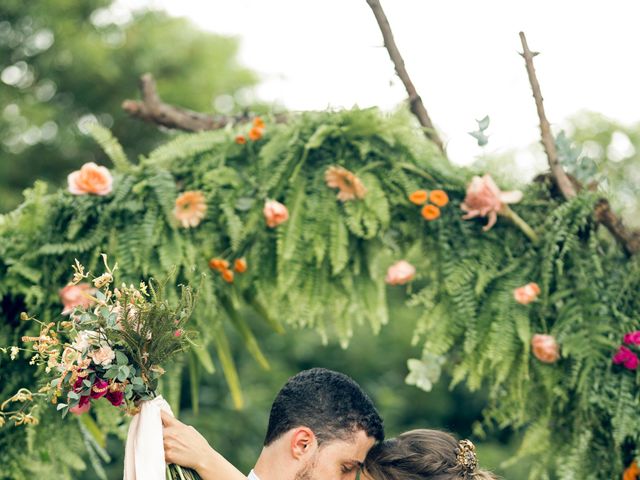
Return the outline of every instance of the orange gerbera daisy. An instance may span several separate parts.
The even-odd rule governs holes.
[[[174,211],[174,216],[178,219],[184,228],[196,227],[205,216],[207,208],[205,198],[203,193],[199,191],[188,191],[183,193],[176,199]]]
[[[246,143],[246,138],[243,136],[245,135],[237,135],[235,138],[235,143],[239,144],[241,145]]]
[[[325,180],[327,185],[331,188],[337,188],[340,190],[337,196],[338,200],[345,201],[364,198],[366,194],[366,189],[362,182],[355,174],[344,168],[339,166],[330,166],[325,173]]]
[[[261,117],[255,117],[253,120],[253,127],[261,129],[265,129],[265,124]]]
[[[449,198],[446,192],[442,190],[431,190],[429,197],[430,202],[439,207],[445,207],[449,202]]]
[[[239,273],[243,273],[246,272],[247,268],[247,263],[245,259],[243,258],[239,258],[234,261],[234,270]]]
[[[248,136],[252,141],[256,141],[262,138],[264,129],[263,128],[255,127],[256,126],[252,127],[248,134]]]
[[[424,219],[428,221],[432,221],[435,220],[440,217],[440,210],[437,206],[431,205],[425,205],[422,210],[421,213]]]
[[[214,270],[222,271],[229,268],[229,262],[223,259],[219,258],[213,258],[209,260],[209,267]]]
[[[425,190],[418,190],[410,194],[409,196],[409,200],[413,203],[417,205],[421,205],[425,204],[428,198],[428,192]]]

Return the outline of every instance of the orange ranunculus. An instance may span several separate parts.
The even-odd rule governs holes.
[[[366,194],[366,189],[362,182],[355,174],[344,168],[339,166],[330,166],[325,173],[325,180],[328,187],[333,188],[338,188],[339,192],[337,196],[338,200],[345,201],[364,198]]]
[[[234,275],[233,271],[227,269],[223,269],[225,270],[222,270],[221,274],[224,280],[228,283],[232,283],[234,279]]]
[[[267,226],[271,228],[274,228],[289,219],[289,215],[288,210],[286,206],[281,203],[274,200],[267,200],[264,207],[263,212]]]
[[[234,270],[239,273],[243,273],[246,272],[247,268],[247,263],[245,259],[243,258],[239,258],[234,261]]]
[[[257,128],[263,130],[265,129],[265,124],[261,117],[258,116],[254,118],[252,123],[254,128]]]
[[[255,126],[250,129],[248,136],[252,141],[256,141],[261,139],[263,135],[264,130],[263,128],[255,127]]]
[[[428,221],[432,221],[435,220],[439,218],[441,213],[439,208],[437,206],[431,205],[425,205],[422,209],[421,213],[424,219]]]
[[[174,215],[180,222],[184,228],[196,227],[205,216],[207,208],[206,201],[203,193],[199,191],[188,191],[183,193],[176,199],[174,211]]]
[[[246,143],[246,138],[243,136],[245,135],[237,135],[235,138],[235,143],[239,144],[241,145]]]
[[[59,291],[59,295],[63,305],[63,309],[62,314],[64,315],[71,314],[75,307],[79,307],[86,308],[92,305],[93,300],[90,296],[94,293],[95,289],[88,283],[82,283],[75,285],[68,285]]]
[[[432,190],[429,196],[430,202],[439,207],[445,207],[449,202],[449,198],[446,192],[442,190]]]
[[[487,216],[489,220],[483,230],[486,231],[493,227],[497,220],[497,216],[503,209],[505,204],[516,203],[522,199],[522,192],[518,191],[502,192],[492,179],[490,175],[486,174],[482,177],[474,176],[467,188],[466,196],[460,208],[467,213],[462,218],[466,220],[480,216]]]
[[[423,205],[427,202],[428,196],[428,192],[425,190],[418,190],[410,194],[409,199],[410,201],[416,205]]]
[[[388,268],[386,277],[385,278],[385,282],[390,285],[403,285],[409,282],[414,278],[416,271],[415,267],[406,261],[402,260],[397,262]]]
[[[67,178],[68,182],[68,191],[75,195],[93,194],[102,196],[109,194],[112,190],[113,179],[107,167],[99,166],[93,162],[88,162],[83,165],[80,170],[75,171],[69,174]]]
[[[229,266],[229,262],[223,259],[219,258],[211,258],[209,262],[209,266],[211,269],[221,271],[228,268]]]
[[[560,351],[559,346],[553,336],[544,334],[536,334],[532,337],[531,344],[534,356],[543,363],[555,363],[560,357]]]
[[[634,460],[624,472],[623,476],[623,480],[637,480],[640,475],[640,469],[635,461]]]
[[[517,302],[521,304],[526,305],[532,302],[537,298],[540,293],[540,289],[537,283],[531,282],[525,285],[514,290],[514,297]]]

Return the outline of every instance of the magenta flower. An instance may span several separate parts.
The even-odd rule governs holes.
[[[633,332],[627,333],[624,337],[624,343],[630,345],[640,345],[640,331],[635,331]]]
[[[636,370],[640,363],[640,361],[634,352],[633,352],[628,348],[624,346],[620,346],[618,352],[614,355],[613,359],[613,363],[617,365],[622,365],[626,368],[630,370]]]

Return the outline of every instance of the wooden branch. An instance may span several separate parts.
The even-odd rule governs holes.
[[[598,222],[605,226],[616,239],[623,247],[628,255],[633,255],[640,252],[640,232],[636,231],[631,231],[624,225],[622,221],[611,209],[609,202],[605,199],[599,199],[595,206],[595,217]]]
[[[160,126],[188,131],[196,131],[213,130],[222,128],[231,122],[247,120],[247,117],[233,118],[221,116],[212,116],[168,104],[162,102],[157,92],[155,80],[151,74],[143,74],[140,80],[140,86],[142,94],[142,101],[128,100],[123,101],[122,107],[129,115]]]
[[[560,164],[554,138],[548,121],[545,114],[540,86],[536,76],[532,58],[539,53],[530,51],[524,32],[519,32],[523,48],[522,56],[524,57],[529,80],[532,88],[540,123],[541,141],[547,156],[553,179],[565,199],[569,199],[576,196],[576,190]]]
[[[418,119],[420,123],[425,129],[425,135],[438,146],[441,151],[445,153],[444,145],[437,133],[433,125],[425,107],[413,84],[405,67],[404,61],[398,49],[393,36],[390,25],[379,1],[380,0],[366,0],[371,8],[376,19],[383,36],[385,46],[394,65],[397,74],[403,83],[409,96],[410,107],[411,111]]]

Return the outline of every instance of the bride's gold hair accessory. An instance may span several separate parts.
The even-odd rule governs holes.
[[[458,464],[462,466],[466,472],[473,473],[476,469],[478,465],[476,450],[474,445],[471,441],[467,440],[462,440],[458,443],[458,447],[456,452],[457,460]]]

